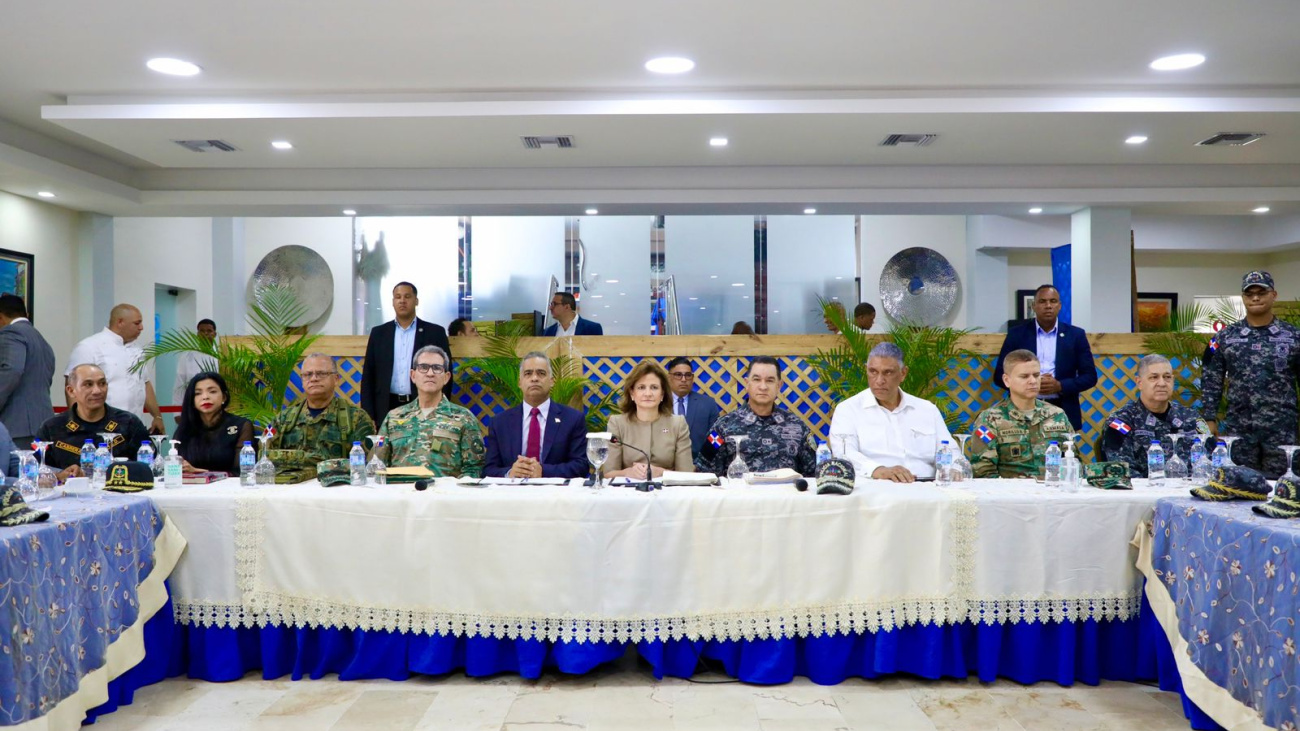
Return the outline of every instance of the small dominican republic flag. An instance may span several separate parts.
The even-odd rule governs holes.
[[[1131,432],[1131,427],[1124,422],[1118,419],[1113,419],[1108,424],[1109,427],[1114,429],[1122,434],[1126,435]]]
[[[1211,339],[1209,343],[1209,349],[1213,352],[1217,352],[1218,346],[1217,336]]]
[[[277,433],[275,429],[271,427],[266,427],[263,432],[263,437],[267,440],[273,439]]]
[[[707,438],[708,442],[716,449],[723,447],[724,442],[723,438],[715,431],[711,431]]]
[[[385,441],[383,435],[371,435],[372,449],[377,449],[383,446]]]
[[[980,426],[975,431],[975,436],[985,443],[989,443],[994,439],[994,435],[991,429],[986,426]]]

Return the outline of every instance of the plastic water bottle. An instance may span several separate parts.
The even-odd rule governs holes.
[[[1220,440],[1216,440],[1217,444],[1212,453],[1211,458],[1211,467],[1216,470],[1223,466],[1224,462],[1227,460],[1228,454],[1226,447],[1226,443]]]
[[[1204,486],[1209,480],[1210,463],[1206,451],[1201,439],[1197,437],[1194,441],[1189,453],[1190,467],[1190,483],[1195,486]]]
[[[151,470],[155,458],[155,454],[150,442],[151,441],[145,440],[137,452],[136,459],[137,461],[150,466]]]
[[[102,443],[94,450],[93,471],[92,486],[97,490],[105,489],[107,472],[113,460],[112,454],[106,444]]]
[[[1061,476],[1062,488],[1065,492],[1070,493],[1077,492],[1080,486],[1081,478],[1081,467],[1072,449],[1067,449],[1063,455],[1063,460],[1061,470]]]
[[[825,462],[832,458],[832,453],[828,444],[824,441],[819,441],[816,451],[816,465],[820,467]]]
[[[952,483],[952,466],[954,457],[949,442],[945,440],[940,443],[936,452],[935,463],[935,484],[938,486],[946,486]]]
[[[245,441],[239,453],[240,483],[242,487],[251,487],[255,486],[255,466],[257,461],[257,457],[250,441]]]
[[[365,452],[359,441],[354,441],[349,457],[350,484],[353,486],[365,486],[366,482],[366,461]]]
[[[1056,488],[1060,488],[1062,484],[1061,466],[1062,462],[1062,453],[1057,441],[1051,441],[1045,453],[1045,482],[1048,487]]]
[[[165,487],[169,489],[178,488],[182,486],[183,482],[182,471],[183,473],[182,459],[179,453],[180,442],[176,440],[170,440],[171,448],[164,462],[164,481]]]
[[[80,451],[79,461],[83,476],[90,478],[93,476],[96,449],[94,443],[91,439],[86,439]]]
[[[1148,484],[1153,487],[1163,487],[1165,483],[1165,454],[1159,440],[1153,440],[1149,448],[1147,456],[1148,478]]]

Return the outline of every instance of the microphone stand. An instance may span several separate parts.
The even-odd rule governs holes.
[[[643,492],[648,492],[657,489],[662,489],[662,483],[653,480],[650,456],[646,451],[622,441],[616,436],[610,438],[610,445],[621,445],[637,452],[645,457],[646,471],[647,476],[645,480],[631,485],[637,490]]]

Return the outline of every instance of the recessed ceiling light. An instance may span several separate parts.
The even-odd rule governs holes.
[[[1162,57],[1155,60],[1149,65],[1151,69],[1160,71],[1181,70],[1192,68],[1201,65],[1206,59],[1204,55],[1195,53],[1188,53],[1186,54],[1179,54]]]
[[[678,74],[687,72],[693,69],[695,65],[694,61],[683,57],[660,57],[649,60],[645,64],[645,68],[653,73],[668,74]]]
[[[729,142],[728,138],[724,137],[714,137],[709,140],[710,146],[717,147],[726,147]]]
[[[718,277],[718,275],[710,275],[710,279],[717,279]]]
[[[731,286],[736,287],[742,287],[745,285],[742,283],[732,283]]]
[[[594,208],[589,208],[585,210],[585,214],[593,216],[599,213],[598,209]]]
[[[356,216],[356,211],[352,209],[344,209],[342,212],[343,215],[348,216]]]
[[[1029,208],[1028,213],[1033,214],[1041,214],[1044,210],[1040,207]]]
[[[1267,213],[1271,210],[1268,206],[1260,206],[1253,209],[1253,212],[1258,214]]]
[[[201,68],[196,64],[183,60],[171,58],[152,58],[146,64],[149,69],[159,73],[178,76],[193,76],[201,73]]]
[[[50,191],[40,191],[36,194],[40,197],[45,198],[52,198],[56,197],[54,193]]]
[[[618,283],[621,281],[617,279],[608,279],[604,281],[608,284]]]
[[[707,308],[704,306],[700,306],[699,310],[704,310]]]
[[[1148,137],[1141,135],[1134,135],[1126,138],[1125,143],[1131,145],[1138,145],[1143,144],[1148,141]]]
[[[289,150],[294,148],[293,144],[291,142],[283,140],[277,140],[271,142],[272,147],[278,150]]]
[[[816,208],[805,208],[803,212],[808,215],[816,214],[817,210]]]
[[[697,301],[698,299],[698,297],[688,297],[689,301]]]

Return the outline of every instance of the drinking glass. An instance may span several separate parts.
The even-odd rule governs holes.
[[[1293,466],[1293,456],[1296,450],[1300,450],[1300,445],[1283,445],[1278,448],[1286,452],[1287,466],[1287,471],[1278,479],[1300,480],[1294,471]]]
[[[962,480],[968,480],[973,479],[973,467],[967,456],[966,448],[966,444],[971,435],[969,434],[954,434],[954,438],[958,440],[959,446],[959,452],[953,465],[959,469]]]
[[[152,465],[153,476],[155,487],[163,485],[165,475],[164,454],[162,447],[164,443],[169,443],[168,438],[166,434],[148,435],[153,442],[154,454],[154,459]]]
[[[15,484],[24,502],[31,502],[36,499],[38,492],[34,454],[33,450],[14,450],[13,454],[17,455],[19,459],[18,477]]]
[[[592,486],[592,490],[601,490],[604,486],[601,468],[607,460],[610,445],[608,437],[587,434],[587,456],[595,471],[595,481]]]
[[[741,452],[741,446],[748,436],[740,435],[734,435],[727,438],[735,443],[735,457],[729,465],[727,469],[727,477],[729,481],[739,483],[743,482],[745,473],[748,471],[748,467],[743,458]]]
[[[1185,485],[1189,478],[1189,469],[1187,463],[1179,457],[1177,445],[1182,433],[1169,433],[1168,438],[1172,441],[1165,467],[1166,478],[1172,486],[1177,487]]]
[[[32,445],[34,450],[40,452],[40,464],[37,475],[38,498],[50,497],[54,495],[57,484],[57,472],[46,465],[45,461],[48,450],[52,443],[47,441],[35,440]]]
[[[1218,438],[1226,442],[1225,448],[1227,453],[1225,462],[1222,466],[1224,467],[1237,466],[1232,457],[1232,451],[1234,442],[1241,437],[1235,436],[1221,436]]]
[[[384,472],[386,469],[386,464],[378,457],[378,449],[383,445],[384,441],[382,435],[370,435],[365,438],[372,444],[372,454],[370,459],[366,465],[366,476],[368,484],[381,486],[386,484],[386,476]]]
[[[261,435],[256,436],[260,446],[260,457],[254,468],[255,486],[267,486],[275,484],[275,467],[267,455],[267,443],[275,436],[273,432],[264,431]]]

